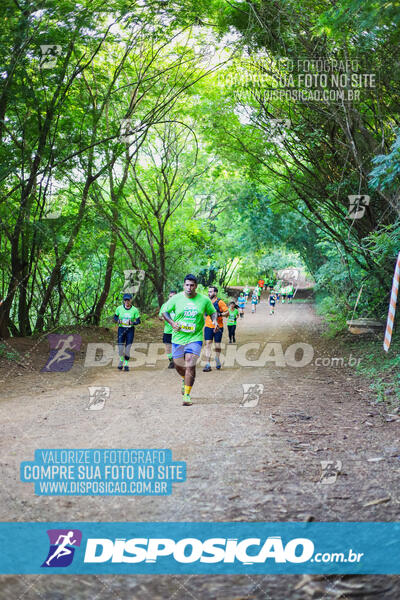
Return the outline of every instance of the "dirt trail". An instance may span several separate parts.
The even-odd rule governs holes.
[[[6,382],[10,392],[0,404],[2,485],[0,491],[0,519],[6,521],[307,521],[396,521],[399,516],[399,423],[388,423],[368,399],[367,385],[350,367],[315,366],[315,357],[348,357],[349,352],[319,337],[322,327],[311,303],[279,305],[275,315],[270,317],[264,296],[254,316],[247,307],[245,318],[238,323],[237,346],[252,342],[281,342],[283,353],[291,343],[306,342],[314,348],[314,360],[305,367],[278,366],[270,361],[263,367],[235,366],[205,374],[199,369],[191,407],[181,407],[180,380],[174,371],[166,369],[166,362],[121,373],[112,367],[85,369],[79,363],[68,373],[55,373],[33,378],[28,389],[29,375]],[[32,484],[19,482],[19,461],[32,459],[36,448],[63,448],[171,448],[174,460],[187,461],[187,482],[175,485],[171,497],[35,497]],[[83,599],[121,598],[210,600],[248,598],[281,600],[310,598],[303,587],[295,591],[301,576],[116,576],[82,577],[2,576],[0,598]],[[399,577],[356,577],[366,588],[357,598],[400,598]],[[102,411],[87,411],[89,384],[110,386],[111,394]],[[341,461],[341,472],[332,485],[321,484],[321,461]],[[243,383],[264,385],[257,406],[243,406]],[[377,499],[383,502],[366,506]]]

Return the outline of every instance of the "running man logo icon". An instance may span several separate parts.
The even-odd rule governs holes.
[[[266,129],[268,134],[268,141],[274,143],[280,143],[286,138],[288,130],[291,126],[291,122],[290,119],[269,119]]]
[[[82,538],[82,532],[79,530],[57,529],[47,530],[50,543],[50,546],[48,554],[44,562],[41,566],[45,568],[50,567],[56,568],[69,566],[72,562],[74,557],[75,548],[80,546]]]
[[[296,268],[290,268],[286,269],[280,270],[276,273],[278,274],[278,279],[280,279],[286,282],[294,282],[299,280],[300,278],[300,269]]]
[[[50,350],[49,358],[46,364],[40,372],[67,372],[72,368],[74,361],[74,352],[80,349],[82,339],[80,335],[76,334],[48,334],[48,339]]]
[[[349,210],[346,216],[347,219],[360,219],[364,216],[366,208],[370,203],[370,195],[349,195]]]
[[[195,207],[193,219],[198,220],[210,219],[214,216],[213,211],[217,208],[216,195],[212,194],[203,193],[194,195]]]
[[[321,469],[322,471],[320,477],[320,483],[327,485],[333,484],[336,482],[338,474],[341,473],[342,463],[339,459],[335,461],[321,461]]]
[[[139,291],[141,283],[142,283],[145,277],[145,270],[124,270],[124,274],[125,280],[123,289],[123,293],[128,293],[135,294]]]
[[[243,398],[240,404],[241,407],[253,407],[257,406],[260,398],[264,390],[264,384],[242,384],[243,390]]]
[[[125,118],[121,120],[120,133],[120,137],[121,141],[126,143],[127,144],[132,144],[135,138],[133,134],[134,130],[135,127],[132,119],[130,118]]]
[[[62,49],[61,45],[40,45],[41,51],[41,55],[40,66],[42,69],[46,69],[53,68],[56,64],[57,58],[61,55]]]
[[[90,386],[88,388],[90,397],[89,398],[89,403],[85,410],[103,410],[106,400],[110,398],[110,387],[104,386]]]

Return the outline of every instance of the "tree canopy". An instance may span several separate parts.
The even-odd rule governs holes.
[[[1,275],[0,336],[29,335],[72,323],[105,323],[126,285],[126,271],[137,280],[135,303],[148,314],[161,305],[171,287],[180,286],[184,273],[195,272],[204,284],[242,284],[290,263],[304,266],[317,282],[317,287],[332,298],[332,311],[340,312],[342,320],[351,313],[362,285],[363,293],[359,306],[365,316],[384,316],[400,236],[399,229],[399,40],[400,2],[304,0],[159,0],[92,2],[7,0],[4,7],[0,49],[2,64],[0,98]]]

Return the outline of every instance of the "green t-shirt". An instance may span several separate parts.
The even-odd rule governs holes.
[[[122,327],[132,327],[134,322],[138,318],[141,316],[137,308],[133,306],[128,310],[123,304],[116,309],[115,314],[118,318],[118,325]]]
[[[244,294],[248,295],[249,293],[249,288],[246,286],[243,291]]]
[[[181,330],[172,332],[172,343],[182,345],[187,344],[191,342],[203,340],[204,315],[210,315],[216,312],[215,308],[209,298],[198,293],[192,298],[187,297],[183,291],[168,300],[164,306],[164,312],[175,313],[174,321],[181,324]]]
[[[168,322],[164,321],[165,325],[164,326],[164,333],[169,334],[173,333],[173,329],[171,325]],[[161,306],[159,313],[160,318],[165,311],[166,313],[165,307],[168,301]],[[170,311],[171,318],[174,319],[175,315],[174,311],[172,311],[171,313]]]
[[[229,315],[227,319],[227,325],[235,325],[238,317],[239,313],[238,309],[235,308],[234,310],[229,309]]]

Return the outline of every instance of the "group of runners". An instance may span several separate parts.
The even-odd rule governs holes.
[[[211,361],[212,346],[214,342],[216,370],[221,369],[221,346],[223,331],[223,318],[227,319],[229,343],[235,343],[237,320],[243,317],[246,304],[251,292],[247,285],[239,296],[237,302],[231,301],[227,304],[218,297],[218,287],[210,286],[208,290],[208,297],[197,292],[197,278],[190,273],[184,277],[183,291],[179,293],[175,290],[170,291],[168,300],[161,306],[159,313],[160,320],[164,321],[163,341],[169,361],[168,368],[176,370],[182,380],[181,385],[184,406],[192,406],[191,391],[196,377],[196,364],[201,352],[204,340],[206,364],[203,371],[208,372],[212,370]],[[118,326],[119,370],[129,371],[130,350],[134,339],[135,326],[141,323],[138,309],[132,305],[132,294],[124,294],[122,305],[116,309],[113,319]],[[254,288],[251,298],[252,312],[255,311],[265,284],[264,280],[260,280]],[[270,287],[269,302],[271,310],[275,307],[277,293],[268,283],[266,287]]]
[[[269,291],[268,302],[270,309],[270,315],[274,314],[276,304],[280,301],[285,304],[286,298],[290,304],[294,296],[294,287],[292,283],[284,285],[279,281],[270,280],[266,283],[264,279],[260,279],[254,287],[250,297],[250,289],[248,285],[244,286],[243,292],[240,292],[238,299],[238,305],[240,314],[240,318],[244,316],[244,310],[249,298],[251,303],[251,311],[254,315],[256,308],[260,301],[262,289],[265,289]]]

